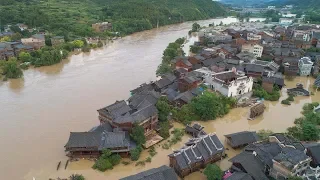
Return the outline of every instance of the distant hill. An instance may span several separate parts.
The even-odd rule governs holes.
[[[89,36],[94,35],[90,27],[92,23],[104,21],[109,21],[113,23],[114,30],[127,34],[159,26],[192,20],[198,20],[225,15],[226,11],[221,4],[210,0],[40,0],[0,0],[0,23],[3,24],[25,23],[33,27],[39,27],[59,35],[68,34],[79,36]]]
[[[263,6],[264,4],[269,2],[273,0],[221,0],[221,3],[234,5],[237,6]]]

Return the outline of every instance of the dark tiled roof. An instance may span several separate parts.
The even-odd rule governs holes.
[[[286,167],[286,168],[291,169],[300,162],[308,159],[309,158],[304,152],[293,148],[288,147],[284,147],[286,148],[283,148],[281,153],[279,153],[275,158],[274,156],[274,160],[280,163]]]
[[[133,94],[139,93],[145,91],[149,91],[153,90],[153,88],[151,84],[148,84],[144,83],[142,84],[137,88],[130,91],[132,94]]]
[[[283,78],[279,78],[272,76],[271,77],[263,76],[262,79],[263,82],[266,82],[274,84],[281,86],[284,86],[284,80]]]
[[[181,93],[174,98],[174,100],[179,100],[179,99],[185,102],[186,103],[192,102],[191,101],[194,96],[192,93],[193,92],[187,91],[182,93]]]
[[[144,108],[135,111],[130,114],[131,113],[128,113],[123,116],[117,117],[119,118],[114,119],[114,122],[119,123],[125,123],[129,122],[134,123],[136,122],[139,123],[153,116],[158,113],[158,111],[156,107],[154,105],[150,104],[149,105],[149,106],[140,105]],[[150,102],[144,101],[144,103],[148,104]]]
[[[286,91],[290,94],[295,94],[299,95],[308,96],[310,95],[309,91],[308,91],[305,89],[297,87],[297,88],[286,89],[288,90]]]
[[[232,147],[235,147],[244,145],[252,143],[258,141],[259,139],[256,133],[257,132],[244,131],[242,132],[241,132],[225,135],[225,137],[229,139]]]
[[[245,152],[242,152],[238,155],[228,160],[234,163],[238,163],[241,164],[241,165],[246,172],[247,173],[255,179],[258,180],[268,180],[267,176],[264,173],[264,166],[263,164],[253,153],[244,151]]]
[[[231,72],[230,70],[230,72],[222,73],[213,75],[214,77],[218,79],[226,82],[233,81],[237,76],[235,72]]]
[[[257,156],[262,163],[267,165],[270,167],[274,166],[273,165],[273,163],[272,159],[279,154],[282,150],[281,146],[277,143],[273,142],[261,142],[259,143],[249,144],[245,149],[246,152],[256,152]]]
[[[251,176],[249,174],[242,172],[233,172],[235,173],[231,173],[233,174],[224,180],[253,180]]]
[[[67,148],[85,148],[98,150],[107,149],[111,149],[121,147],[130,147],[130,142],[129,135],[125,132],[121,131],[115,132],[111,132],[105,131],[103,132],[71,132],[70,135],[69,139],[66,145],[64,146]]]
[[[263,73],[265,71],[265,67],[261,65],[251,64],[247,64],[245,67],[246,72],[252,72]]]
[[[198,137],[206,135],[207,134],[203,131],[204,127],[199,124],[196,123],[191,126],[189,125],[186,126],[185,131],[188,133],[193,135],[193,137],[198,138]]]
[[[113,118],[116,118],[121,116],[127,113],[132,110],[127,103],[123,100],[121,101],[116,101],[115,103],[108,106],[104,108],[98,110],[98,112],[105,115],[110,116]]]
[[[316,87],[320,87],[320,76],[318,76],[315,81],[314,84]]]
[[[173,83],[174,82],[167,78],[163,78],[159,80],[155,82],[154,81],[155,86],[159,89],[161,89]]]
[[[147,106],[151,105],[155,105],[160,97],[160,93],[156,92],[153,90],[151,91],[145,91],[135,94],[128,99],[129,103],[129,105],[131,108],[132,109],[138,109],[145,108],[142,106],[146,105]]]
[[[173,169],[165,165],[158,168],[154,168],[146,171],[141,172],[137,174],[133,175],[120,179],[121,180],[178,180],[178,178],[176,174]]]
[[[113,129],[109,122],[105,122],[107,123],[100,124],[100,125],[93,128],[88,132],[94,132],[101,133],[105,131],[110,132],[114,131],[113,130]]]
[[[101,137],[101,135],[97,133],[87,132],[71,132],[70,135],[69,139],[66,145],[64,146],[67,148],[88,147],[86,148],[91,147],[98,149],[100,145]]]
[[[201,162],[206,160],[214,156],[219,153],[221,153],[225,150],[222,144],[218,138],[215,134],[209,134],[196,138],[190,139],[190,141],[186,143],[187,147],[185,147],[169,155],[171,157],[175,158],[177,162],[177,165],[180,170],[185,169],[189,167],[193,164],[197,162]]]
[[[316,144],[315,144],[311,146],[307,147],[307,148],[311,154],[314,162],[318,165],[320,165],[320,144],[318,143]]]

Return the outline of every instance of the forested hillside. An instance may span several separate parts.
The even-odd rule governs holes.
[[[53,32],[57,35],[80,36],[90,36],[95,34],[90,27],[92,23],[104,21],[108,21],[113,23],[113,30],[121,32],[123,34],[128,34],[139,31],[153,28],[153,27],[170,24],[186,21],[203,19],[212,17],[221,16],[226,13],[223,7],[219,4],[210,0],[41,0],[0,0],[0,20],[2,26],[7,24],[24,23],[32,27],[38,27]]]
[[[312,23],[320,23],[320,10],[319,8],[320,4],[320,0],[285,0],[281,1],[274,1],[273,4],[278,6],[280,7],[284,5],[293,5],[295,6],[293,11],[297,13],[302,13],[306,15],[306,20],[311,22]]]

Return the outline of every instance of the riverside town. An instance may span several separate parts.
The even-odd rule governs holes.
[[[185,0],[170,2],[159,0],[152,2],[135,0],[129,1],[104,1],[98,0],[86,1],[72,0],[68,2],[57,0],[38,1],[34,0],[4,0],[0,5],[0,87],[1,111],[0,152],[0,173],[3,179],[60,180],[261,180],[320,180],[320,65],[320,12],[315,6],[320,5],[320,1],[310,0],[303,1],[289,0],[270,1],[232,0],[211,1],[207,0]]]

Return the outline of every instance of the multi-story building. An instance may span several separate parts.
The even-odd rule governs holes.
[[[279,24],[286,26],[291,25],[293,23],[293,19],[287,18],[280,18],[279,20]]]
[[[252,91],[253,81],[252,77],[248,77],[243,74],[245,73],[237,72],[235,68],[234,67],[231,71],[227,71],[216,73],[208,73],[204,76],[204,80],[207,85],[213,90],[220,92],[223,95],[229,97],[233,97],[245,94]]]
[[[299,68],[299,75],[302,76],[308,76],[312,73],[311,72],[313,65],[313,63],[309,57],[304,57],[300,59],[298,64]]]
[[[243,44],[242,47],[242,52],[247,52],[252,53],[256,56],[254,57],[261,57],[263,52],[263,48],[264,50],[263,46],[260,45],[255,43],[246,43],[248,44]]]
[[[257,34],[252,33],[248,33],[247,36],[247,40],[250,41],[256,41],[261,40],[262,36]]]

